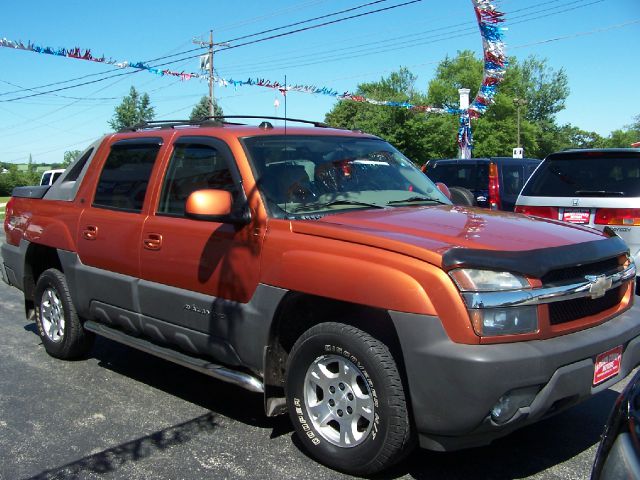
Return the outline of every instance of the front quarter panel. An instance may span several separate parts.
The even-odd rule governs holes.
[[[435,316],[440,318],[451,340],[465,343],[478,343],[479,339],[472,331],[468,316],[456,287],[445,272],[438,267],[415,258],[369,246],[293,232],[289,221],[270,219],[269,227],[264,246],[262,270],[262,283],[289,290],[388,310]]]

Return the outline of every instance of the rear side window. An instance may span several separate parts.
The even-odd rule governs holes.
[[[426,175],[434,182],[441,182],[445,184],[449,187],[463,187],[470,190],[484,190],[488,189],[488,166],[485,164],[466,164],[453,163],[449,164],[436,164],[434,168],[427,170]]]
[[[588,156],[584,155],[574,156],[550,157],[542,163],[525,187],[522,194],[528,196],[558,197],[581,196],[614,197],[640,197],[640,157],[616,156]]]
[[[524,183],[523,172],[523,165],[503,165],[502,170],[502,186],[504,194],[513,195],[518,195]]]
[[[125,141],[120,144],[114,144],[106,161],[99,180],[93,206],[135,212],[141,212],[152,169],[156,159],[160,146],[159,142],[129,143]]]

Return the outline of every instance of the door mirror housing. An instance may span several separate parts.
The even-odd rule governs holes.
[[[206,189],[193,191],[186,200],[185,209],[185,215],[189,218],[222,223],[243,224],[247,224],[250,220],[250,216],[244,201],[242,205],[234,207],[234,203],[232,194],[226,190]]]

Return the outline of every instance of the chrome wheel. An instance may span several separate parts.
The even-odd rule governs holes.
[[[63,306],[57,291],[49,286],[43,293],[40,306],[40,313],[42,328],[46,336],[53,342],[60,342],[64,334],[65,322]]]
[[[324,355],[317,358],[307,370],[304,383],[304,401],[312,423],[318,433],[327,441],[340,447],[353,447],[363,442],[371,431],[374,423],[374,401],[369,386],[360,369],[352,361],[337,355]]]

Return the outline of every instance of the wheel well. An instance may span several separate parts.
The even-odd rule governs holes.
[[[46,270],[50,268],[56,268],[63,272],[59,257],[56,249],[54,248],[32,243],[27,249],[25,258],[24,279],[25,314],[29,319],[33,311],[33,305],[36,284],[41,274]]]
[[[265,404],[267,415],[271,416],[284,413],[284,389],[288,356],[297,339],[307,330],[317,324],[328,321],[336,321],[354,326],[368,333],[388,346],[404,378],[404,364],[398,337],[390,317],[386,310],[310,295],[291,292],[281,301],[275,316],[265,357],[264,381],[265,385]]]

